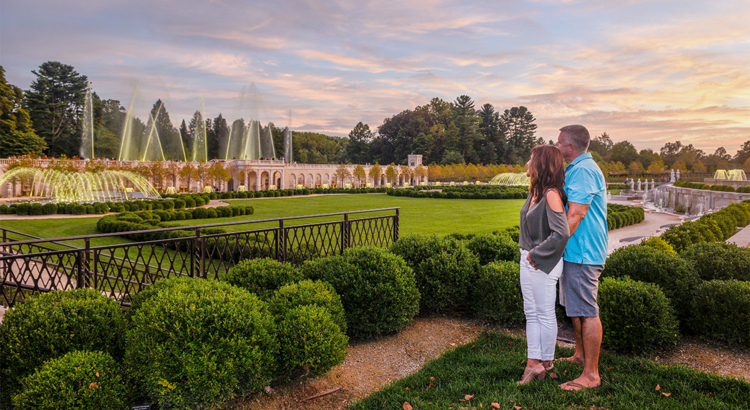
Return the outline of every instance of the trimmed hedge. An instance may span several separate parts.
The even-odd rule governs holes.
[[[645,217],[644,210],[639,207],[614,204],[607,204],[607,220],[608,230],[612,230],[639,223],[643,221]]]
[[[673,226],[666,230],[661,236],[666,241],[679,253],[696,243],[724,241],[735,234],[738,227],[745,227],[750,221],[750,199],[739,203],[734,203],[713,213],[705,215],[696,221],[688,221],[681,224]]]
[[[472,309],[475,315],[480,318],[493,320],[505,326],[522,323],[525,318],[523,307],[523,298],[520,285],[520,268],[519,263],[512,261],[500,261],[491,263],[481,268],[474,289],[472,300]]]
[[[602,277],[623,278],[627,276],[634,280],[657,284],[668,298],[675,309],[677,317],[684,326],[691,314],[690,302],[694,295],[695,289],[699,282],[698,276],[685,261],[678,256],[646,246],[632,245],[618,249],[610,255],[606,262]]]
[[[99,351],[74,351],[57,358],[48,360],[33,373],[25,377],[21,382],[21,389],[13,399],[13,403],[17,409],[60,410],[97,409],[126,409],[126,388],[119,373],[119,366],[109,354]]]
[[[267,311],[266,304],[249,292],[225,283],[195,278],[162,279],[162,287],[142,300],[131,318],[131,325],[126,335],[126,349],[124,362],[135,391],[145,393],[150,402],[158,404],[160,409],[209,408],[219,405],[235,396],[258,392],[271,381],[278,347],[273,318]]]
[[[658,286],[654,284],[635,281],[627,277],[622,279],[604,278],[599,287],[598,300],[603,331],[602,344],[608,348],[618,352],[635,353],[651,353],[674,348],[679,340],[678,322],[675,316],[674,309],[667,298]]]
[[[277,367],[280,375],[289,378],[296,374],[311,375],[322,375],[334,366],[343,362],[346,356],[346,348],[348,340],[327,309],[314,305],[305,305],[293,308],[285,312],[278,324],[278,330],[277,335],[280,345]]]
[[[339,295],[345,311],[349,337],[363,339],[399,331],[409,324],[419,309],[420,293],[417,289],[414,273],[402,258],[383,249],[368,247],[348,248],[343,254],[306,262],[301,268],[303,275],[310,280],[322,280],[330,283]]]
[[[713,280],[705,282],[698,286],[695,297],[692,301],[692,310],[694,314],[692,327],[702,336],[732,344],[738,344],[750,346],[750,283],[736,280]]]
[[[713,280],[727,280],[734,279],[744,281],[750,281],[750,249],[746,248],[741,248],[736,245],[722,242],[706,242],[692,245],[683,251],[681,257],[691,265],[701,279],[706,281]]]
[[[481,265],[486,265],[489,263],[499,261],[520,261],[520,249],[517,242],[514,242],[509,236],[503,235],[485,234],[481,234],[475,236],[467,242],[466,247],[478,257]]]
[[[19,380],[29,375],[46,361],[76,350],[101,351],[106,352],[116,359],[122,358],[122,341],[125,333],[126,321],[125,315],[117,302],[92,289],[80,289],[69,291],[56,291],[39,295],[17,305],[16,309],[7,311],[0,327],[0,405],[7,409],[11,398],[20,388]]]
[[[659,251],[675,255],[678,253],[672,248],[672,246],[659,236],[654,236],[644,239],[642,239],[640,243],[641,246],[647,246],[659,250]]]
[[[255,294],[262,299],[266,299],[273,295],[276,290],[283,286],[297,282],[303,279],[302,275],[295,267],[290,264],[279,262],[275,260],[266,258],[260,258],[258,259],[248,259],[240,262],[225,273],[220,275],[220,280],[241,288]]]
[[[421,198],[473,199],[525,199],[528,195],[528,187],[524,186],[482,185],[467,185],[451,186],[450,185],[437,187],[429,186],[419,186],[407,188],[389,189],[386,191],[388,195],[395,196],[403,196]]]
[[[341,300],[332,285],[327,282],[321,281],[302,280],[302,281],[284,286],[278,289],[273,296],[268,302],[269,311],[277,318],[281,318],[288,311],[300,306],[318,306],[326,309],[331,315],[336,325],[345,333],[347,332],[346,315]]]

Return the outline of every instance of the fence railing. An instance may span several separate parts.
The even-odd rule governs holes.
[[[399,208],[380,209],[183,227],[164,228],[143,231],[45,239],[6,229],[0,228],[0,299],[5,307],[10,307],[36,293],[82,288],[95,289],[127,306],[136,294],[159,279],[180,276],[214,279],[241,260],[266,257],[296,264],[319,257],[339,254],[349,247],[364,246],[388,247],[399,238]],[[179,230],[179,234],[161,235],[164,239],[99,246],[92,246],[92,242],[107,237],[144,233],[161,233]],[[263,225],[255,229],[218,233],[208,228],[235,227],[239,225]],[[303,224],[294,223],[311,218],[332,220]],[[82,247],[65,243],[71,241],[84,242]]]

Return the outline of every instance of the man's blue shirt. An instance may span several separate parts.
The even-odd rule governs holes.
[[[569,262],[592,265],[604,265],[607,256],[608,242],[606,193],[606,185],[604,177],[599,167],[593,159],[591,154],[587,152],[577,157],[565,168],[565,190],[567,201],[590,206],[585,216],[567,243],[563,259]]]

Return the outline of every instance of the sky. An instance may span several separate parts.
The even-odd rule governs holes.
[[[27,90],[35,78],[33,71],[46,61],[60,61],[86,76],[101,99],[116,99],[145,121],[153,102],[162,98],[175,126],[199,109],[212,118],[220,114],[229,119],[253,117],[295,130],[345,136],[361,121],[376,129],[384,119],[437,98],[453,102],[459,95],[470,95],[477,109],[488,102],[501,112],[514,106],[526,106],[536,117],[538,137],[556,139],[560,126],[583,123],[593,136],[606,132],[616,142],[628,140],[638,149],[659,150],[667,141],[693,145],[711,155],[720,145],[733,155],[750,136],[750,1],[535,0],[386,0],[382,1],[236,0],[0,0],[0,61],[9,83]]]

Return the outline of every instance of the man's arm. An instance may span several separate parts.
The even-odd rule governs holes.
[[[578,227],[580,223],[585,216],[590,206],[573,202],[568,202],[568,210],[566,215],[570,231],[570,236],[572,236]]]

